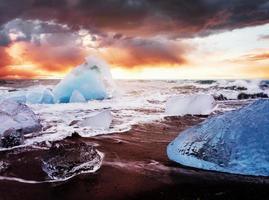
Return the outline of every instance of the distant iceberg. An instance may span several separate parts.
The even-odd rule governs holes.
[[[85,100],[100,100],[109,97],[109,87],[112,86],[112,78],[109,69],[108,65],[102,60],[92,57],[88,57],[85,63],[76,67],[53,89],[53,93],[55,97],[57,103],[66,103],[70,102],[70,98],[71,98],[74,91],[76,91],[76,94],[81,93],[80,97],[84,96]],[[78,95],[75,96],[78,97]]]
[[[195,94],[191,95],[181,95],[172,97],[168,99],[166,104],[165,113],[166,115],[175,116],[183,116],[188,114],[193,115],[209,115],[216,107],[216,103],[213,96],[204,94]]]
[[[235,111],[228,112],[219,116],[213,117],[198,125],[184,131],[173,141],[168,145],[167,150],[168,157],[172,160],[184,165],[209,170],[239,174],[259,176],[269,176],[269,100],[261,99],[252,104]]]

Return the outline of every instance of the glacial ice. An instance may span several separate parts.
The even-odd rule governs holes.
[[[13,92],[8,95],[7,96],[2,98],[4,100],[9,100],[14,101],[18,103],[21,103],[26,104],[24,103],[31,104],[54,104],[54,96],[51,90],[44,87],[40,87],[27,91],[21,91]]]
[[[27,92],[26,101],[26,103],[33,104],[53,104],[54,102],[54,96],[52,92],[48,89],[44,88],[38,88],[40,89],[35,89],[32,91]]]
[[[183,116],[187,114],[196,115],[207,115],[211,113],[216,107],[216,104],[214,99],[213,96],[204,94],[194,94],[192,95],[181,95],[172,97],[168,99],[166,105],[165,114],[172,116]]]
[[[86,99],[84,97],[79,91],[75,90],[72,92],[72,94],[69,101],[71,103],[81,103],[86,102]]]
[[[105,129],[109,129],[110,126],[112,122],[113,117],[110,110],[103,110],[105,111],[98,112],[94,112],[88,117],[82,121],[81,121],[80,125],[83,127],[90,127],[94,129],[101,129],[99,128]]]
[[[106,63],[99,59],[92,57],[88,57],[85,63],[76,67],[54,88],[53,92],[55,96],[57,103],[69,103],[73,92],[76,90],[82,94],[86,100],[100,100],[108,97],[108,88],[111,84],[112,80],[110,72],[108,67]]]
[[[42,160],[42,167],[43,171],[47,173],[50,178],[55,179],[67,179],[73,176],[82,173],[96,172],[101,166],[103,158],[103,155],[96,150],[94,146],[83,143],[54,143],[48,152]]]
[[[168,157],[172,160],[184,165],[209,170],[239,174],[259,176],[269,176],[269,100],[262,99],[256,101],[252,104],[235,111],[231,111],[219,116],[213,117],[198,125],[184,131],[173,141],[168,145],[167,150]]]
[[[41,129],[41,125],[39,120],[36,114],[27,106],[23,104],[18,103],[14,101],[6,100],[0,102],[0,120],[1,121],[0,128],[1,143],[0,146],[3,146],[3,141],[6,141],[7,136],[8,137],[14,137],[17,135],[19,138],[23,134],[39,131]]]

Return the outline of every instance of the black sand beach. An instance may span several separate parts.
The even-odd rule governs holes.
[[[242,176],[191,169],[169,161],[166,154],[166,146],[178,133],[186,128],[203,121],[204,117],[195,117],[187,116],[185,117],[168,117],[163,121],[150,124],[136,125],[129,132],[117,134],[99,136],[91,138],[82,138],[75,135],[60,142],[69,143],[81,143],[94,144],[98,150],[105,154],[103,165],[96,173],[82,174],[63,182],[51,183],[24,183],[12,180],[0,180],[0,200],[37,200],[82,199],[173,199],[268,199],[269,180],[265,178]],[[10,165],[5,171],[1,173],[2,176],[17,177],[27,180],[43,181],[47,179],[46,175],[41,168],[41,159],[47,150],[28,147],[1,152],[1,158],[9,160]]]

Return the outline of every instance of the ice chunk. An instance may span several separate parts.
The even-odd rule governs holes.
[[[92,115],[83,120],[80,124],[80,126],[84,127],[99,128],[105,129],[109,129],[110,126],[112,122],[112,118],[113,118],[110,110],[103,110],[105,111],[97,112],[93,112]]]
[[[100,168],[102,161],[103,157],[93,146],[83,143],[79,143],[61,144],[55,143],[50,149],[48,153],[44,156],[43,160],[42,169],[47,173],[50,178],[55,179],[65,179],[81,173],[90,172],[94,172]]]
[[[51,90],[47,89],[46,88],[43,92],[43,95],[41,101],[42,104],[53,104],[55,103],[54,98],[54,96]]]
[[[260,176],[269,176],[269,100],[261,99],[252,104],[238,110],[229,112],[219,116],[210,118],[203,123],[180,133],[178,137],[168,145],[167,150],[168,157],[172,160],[184,165],[208,170],[212,170],[239,174]]]
[[[108,91],[110,85],[112,85],[112,80],[109,68],[105,62],[96,58],[91,57],[87,58],[85,63],[73,69],[54,89],[53,92],[56,98],[56,101],[60,103],[67,103],[69,102],[73,92],[76,90],[82,94],[86,100],[91,100],[95,99],[98,100],[106,98],[109,96]]]
[[[21,130],[17,130],[13,128],[11,128],[7,130],[1,135],[0,146],[1,147],[7,148],[20,145],[21,144],[23,144],[24,140],[24,136]]]
[[[7,93],[9,94],[1,99],[4,100],[9,100],[14,101],[18,103],[37,104],[53,104],[54,102],[54,97],[52,91],[46,88],[42,87],[38,87],[28,91],[20,91],[9,93]]]
[[[166,104],[166,107],[165,112],[167,115],[176,116],[183,116],[187,114],[196,115],[207,115],[211,113],[216,107],[216,103],[213,96],[204,94],[196,94],[192,95],[182,95],[176,96],[169,98]]]
[[[32,104],[53,104],[54,102],[54,98],[53,94],[49,89],[43,88],[38,88],[28,92],[27,95],[27,103]]]
[[[0,103],[0,122],[1,120],[0,128],[0,132],[1,139],[2,141],[5,132],[7,136],[12,135],[12,136],[17,135],[17,131],[19,131],[23,134],[39,131],[41,129],[41,125],[39,120],[37,116],[35,114],[30,108],[23,104],[18,103],[14,101],[6,100],[5,100]],[[12,130],[13,131],[9,131],[7,130]]]
[[[86,99],[84,97],[79,91],[75,90],[72,92],[71,98],[70,96],[70,101],[68,102],[73,103],[81,103],[86,102]]]
[[[3,100],[7,100],[14,101],[18,103],[26,103],[26,92],[24,91],[16,91],[18,92],[13,92],[1,99]]]

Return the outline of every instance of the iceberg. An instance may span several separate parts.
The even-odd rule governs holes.
[[[86,102],[86,99],[84,97],[79,91],[75,90],[72,92],[71,98],[70,96],[70,101],[68,102],[73,103],[81,103]]]
[[[0,103],[0,122],[1,120],[0,129],[0,135],[1,139],[0,146],[5,147],[9,146],[15,142],[13,141],[21,141],[22,139],[23,134],[39,131],[41,130],[41,126],[40,121],[36,114],[27,106],[23,104],[18,103],[14,101],[6,100],[5,100]]]
[[[80,122],[80,126],[85,127],[90,127],[94,129],[109,129],[110,126],[112,122],[113,117],[110,110],[103,110],[105,111],[97,112],[93,112],[90,116],[86,118],[82,121]]]
[[[173,141],[168,145],[167,150],[168,158],[181,164],[187,166],[209,170],[247,175],[260,176],[269,176],[269,100],[262,99],[238,110],[228,112],[224,114],[209,119],[198,125],[184,131]]]
[[[101,100],[109,96],[108,92],[109,86],[112,86],[112,80],[108,65],[104,61],[97,58],[92,57],[88,57],[85,63],[76,67],[54,88],[53,92],[57,103],[66,103],[70,102],[70,99],[74,91],[78,91],[86,100]]]
[[[204,94],[195,94],[191,95],[181,95],[172,97],[168,99],[166,104],[165,113],[166,115],[175,116],[183,116],[188,114],[193,115],[208,115],[212,112],[213,112],[216,107],[216,103],[213,96]]]

